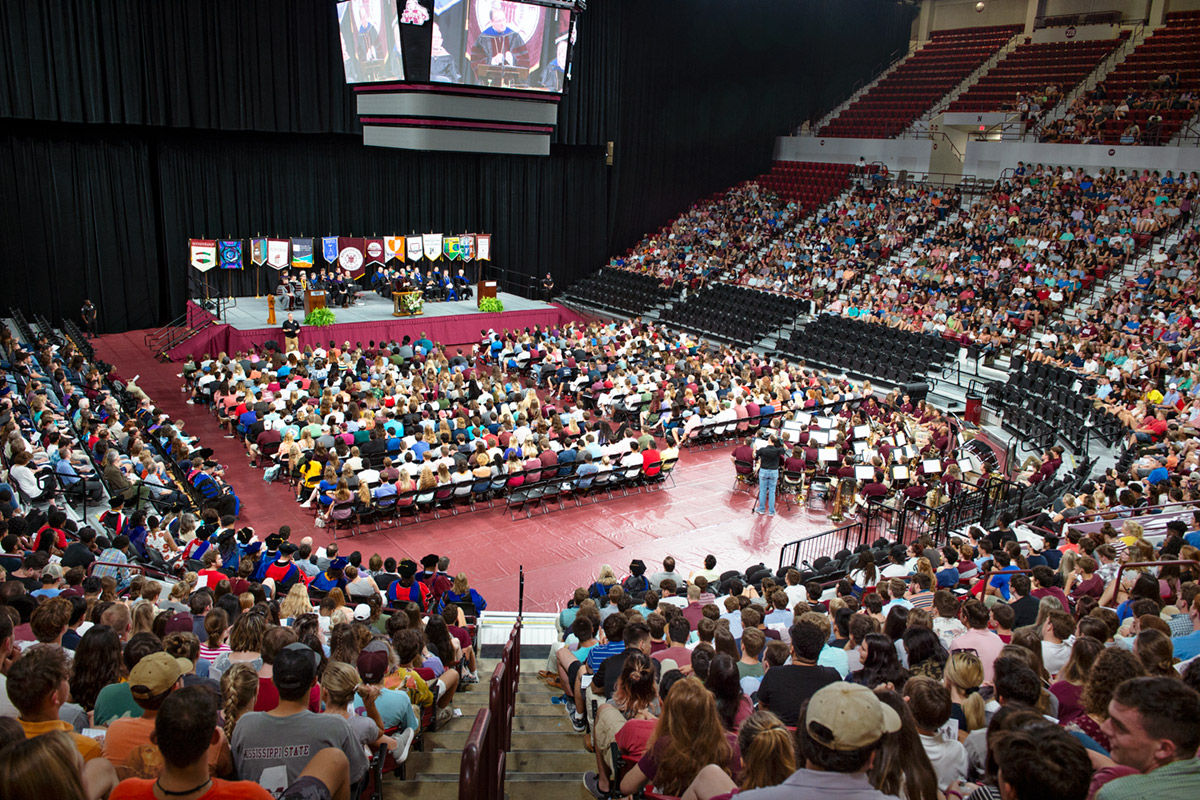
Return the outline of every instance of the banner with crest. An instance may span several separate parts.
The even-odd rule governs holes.
[[[423,250],[425,258],[431,261],[436,261],[440,259],[442,254],[442,234],[422,234]]]
[[[479,234],[474,238],[476,239],[475,250],[475,258],[479,261],[491,261],[490,250],[491,234]]]
[[[365,246],[363,237],[339,237],[338,242],[339,249],[338,264],[355,278],[361,276],[365,270],[366,262],[364,252]]]
[[[260,238],[255,238],[250,240],[250,260],[252,265],[256,266],[260,266],[266,263],[267,257],[267,238],[264,237]]]
[[[191,266],[202,272],[210,270],[216,266],[218,262],[217,240],[189,239],[189,262]]]
[[[243,252],[242,248],[243,244],[241,240],[219,240],[219,247],[220,265],[222,269],[241,269],[243,266],[242,258]]]
[[[277,270],[285,269],[289,263],[289,239],[268,239],[268,254],[267,261],[268,265]]]
[[[384,248],[384,240],[379,238],[365,239],[365,252],[367,265],[383,265],[386,260]]]
[[[322,237],[322,244],[323,250],[322,252],[323,258],[327,264],[334,264],[338,259],[340,250],[338,237],[334,236],[332,237]]]
[[[475,253],[475,236],[472,234],[465,234],[460,237],[460,246],[459,244],[460,258],[464,261],[469,261],[473,260]]]
[[[405,248],[408,261],[420,261],[423,257],[422,236],[410,236],[405,241]]]
[[[460,237],[455,236],[453,237],[444,237],[443,242],[443,252],[449,261],[458,260],[460,256]]]
[[[312,238],[291,238],[291,245],[292,254],[291,259],[291,263],[294,268],[307,269],[314,267],[314,244]]]
[[[384,243],[385,261],[389,261],[398,258],[403,260],[405,252],[405,241],[404,237],[393,237],[384,237]]]

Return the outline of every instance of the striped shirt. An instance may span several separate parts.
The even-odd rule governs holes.
[[[1149,797],[1176,798],[1195,797],[1200,794],[1200,759],[1193,758],[1171,763],[1145,774],[1131,775],[1115,779],[1103,786],[1095,796],[1097,800],[1142,800]]]
[[[199,647],[199,657],[212,663],[222,654],[231,652],[231,648],[228,643],[224,643],[216,648],[211,648],[205,643]]]

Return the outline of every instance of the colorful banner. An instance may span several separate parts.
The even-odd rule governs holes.
[[[408,260],[413,261],[420,261],[423,257],[422,240],[422,236],[414,236],[406,238],[406,251]]]
[[[439,260],[442,254],[442,234],[422,234],[423,250],[425,258],[431,261]]]
[[[200,271],[205,272],[215,267],[218,263],[217,240],[189,239],[189,257],[191,266]]]
[[[404,237],[387,237],[384,239],[385,261],[389,261],[398,258],[403,260],[405,252],[405,241]]]
[[[338,260],[339,252],[339,242],[338,237],[322,237],[323,257],[327,264],[332,264]]]
[[[312,238],[291,238],[291,245],[292,254],[291,259],[291,264],[294,268],[305,269],[314,267],[314,244]]]
[[[379,265],[383,265],[386,260],[384,249],[384,239],[366,239],[365,244],[366,264],[370,265],[374,264]]]
[[[266,263],[267,257],[267,238],[255,238],[250,240],[250,256],[251,264],[255,266],[260,266]]]
[[[460,237],[445,237],[443,240],[443,252],[447,258],[452,261],[458,259],[460,255]]]
[[[491,234],[476,234],[475,257],[477,261],[490,261],[490,246]]]
[[[243,244],[241,240],[221,240],[219,243],[219,249],[220,265],[222,269],[241,269],[243,266],[242,258],[243,252],[242,248]]]
[[[349,272],[352,277],[360,277],[365,270],[364,239],[357,237],[339,237],[338,241],[339,251],[338,262],[341,267]]]
[[[268,253],[267,264],[278,271],[287,267],[289,262],[289,239],[268,239]]]
[[[460,258],[464,261],[470,261],[474,258],[475,238],[473,234],[467,234],[460,237],[460,244],[459,248],[460,254]]]

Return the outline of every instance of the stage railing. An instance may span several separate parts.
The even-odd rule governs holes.
[[[842,549],[849,549],[864,541],[868,530],[867,524],[863,521],[858,521],[784,544],[780,551],[779,565],[780,569],[800,566],[824,555],[829,555]]]

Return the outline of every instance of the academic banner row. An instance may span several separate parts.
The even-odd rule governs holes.
[[[438,234],[374,238],[354,237],[321,237],[322,260],[331,265],[336,263],[356,277],[362,274],[368,265],[384,265],[390,260],[410,261],[431,260],[490,261],[491,234],[466,234],[455,236]],[[290,267],[303,269],[315,267],[315,238],[301,238],[288,239],[254,238],[248,240],[249,264],[256,266],[265,264],[278,270]],[[247,240],[223,240],[189,239],[189,263],[202,273],[214,268],[239,269],[245,267],[243,243]]]

